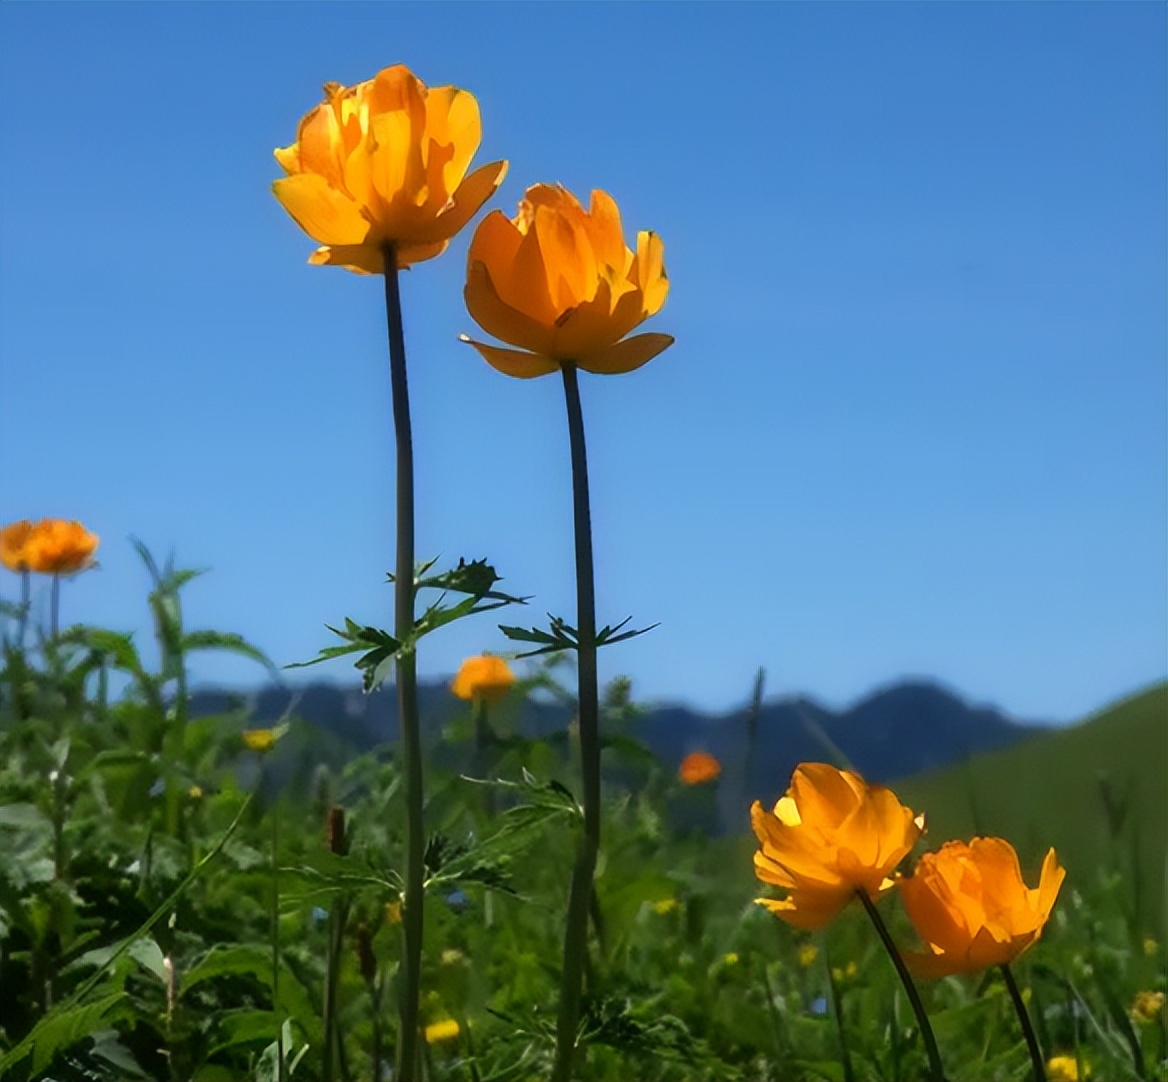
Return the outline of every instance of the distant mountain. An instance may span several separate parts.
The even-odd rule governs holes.
[[[752,799],[773,802],[784,791],[794,767],[801,761],[849,762],[871,781],[885,782],[964,761],[974,754],[1004,748],[1045,729],[1013,720],[991,707],[972,706],[950,691],[928,682],[904,682],[880,689],[845,710],[836,712],[801,696],[764,703],[756,717],[754,747],[749,746],[747,709],[709,716],[678,705],[648,708],[621,727],[624,734],[642,741],[671,770],[692,750],[705,750],[718,757],[725,769],[716,794],[721,822],[727,829],[739,829]],[[347,748],[354,753],[397,739],[396,696],[391,685],[367,697],[359,689],[320,683],[294,689],[269,686],[248,694],[211,689],[195,691],[191,705],[192,716],[219,714],[244,706],[254,724],[263,725],[289,712],[312,725],[334,750]],[[499,724],[530,737],[564,730],[572,713],[567,705],[531,697],[511,705],[510,715],[500,707]],[[445,682],[420,685],[418,695],[426,742],[437,743],[445,727],[466,713],[466,704],[452,698]]]

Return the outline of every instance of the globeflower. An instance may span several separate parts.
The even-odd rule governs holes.
[[[20,520],[0,528],[0,562],[12,571],[21,572],[29,569],[25,551],[28,539],[33,529],[33,524],[28,520]]]
[[[308,235],[323,245],[308,258],[311,264],[341,266],[358,273],[385,274],[384,247],[394,245],[398,270],[439,255],[499,186],[508,168],[505,160],[482,166],[468,176],[466,171],[482,137],[478,103],[471,93],[452,86],[428,88],[406,67],[398,64],[351,88],[332,82],[324,84],[325,101],[302,118],[294,145],[273,152],[288,176],[273,183],[275,197]]]
[[[787,890],[787,898],[756,900],[780,918],[799,929],[814,930],[825,926],[861,891],[872,901],[895,885],[890,876],[921,835],[925,820],[901,803],[890,789],[866,783],[858,774],[826,764],[806,763],[797,766],[789,788],[770,813],[756,800],[751,809],[752,826],[762,848],[753,858],[758,879]]]
[[[501,700],[516,681],[515,675],[504,659],[493,655],[485,654],[465,659],[451,684],[451,691],[458,698],[491,705]]]
[[[79,522],[56,519],[43,519],[26,531],[17,559],[25,569],[44,574],[67,575],[83,571],[92,565],[94,554],[99,544],[99,536],[90,532]],[[12,566],[5,557],[5,564]],[[18,522],[17,527],[26,525]]]
[[[594,190],[587,212],[575,196],[559,185],[538,184],[528,188],[513,220],[495,210],[478,225],[469,249],[465,298],[469,314],[486,332],[520,349],[506,349],[464,338],[497,370],[517,378],[531,378],[555,372],[563,362],[597,374],[625,373],[646,363],[674,342],[670,335],[650,333],[625,338],[635,327],[662,308],[670,288],[663,264],[663,242],[656,233],[638,232],[635,252],[625,245],[619,209],[610,194]]]
[[[939,851],[922,856],[912,876],[899,882],[904,908],[929,951],[905,954],[907,964],[918,975],[935,978],[1008,964],[1038,940],[1047,922],[1065,875],[1052,848],[1046,855],[1037,888],[1028,888],[1023,880],[1016,852],[1009,842],[999,838],[974,838],[971,842],[949,841]]]
[[[695,786],[716,780],[722,772],[722,766],[718,759],[711,754],[703,751],[696,751],[685,756],[678,768],[678,776],[684,785]]]

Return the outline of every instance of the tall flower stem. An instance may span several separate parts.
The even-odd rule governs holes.
[[[406,812],[405,889],[403,904],[403,947],[399,1037],[395,1078],[404,1082],[416,1076],[417,1065],[420,982],[423,930],[424,834],[423,813],[424,805],[423,776],[417,698],[416,656],[413,645],[415,576],[413,452],[403,327],[395,246],[390,244],[384,247],[386,312],[389,343],[392,404],[396,446],[396,506],[395,637],[403,644],[397,660],[397,700],[405,783]]]
[[[25,634],[31,603],[30,571],[25,567],[21,571],[21,604],[17,632],[17,645],[20,650],[24,649]]]
[[[55,641],[59,634],[60,583],[60,578],[59,574],[53,574],[52,578],[51,593],[51,636]]]
[[[1007,964],[1002,964],[1000,968],[1021,1026],[1030,1056],[1034,1082],[1045,1082],[1045,1064],[1035,1031],[1014,977]]]
[[[557,1024],[557,1040],[552,1080],[567,1082],[571,1077],[581,1007],[582,981],[587,959],[589,906],[600,841],[600,745],[594,581],[589,492],[585,439],[576,365],[564,361],[561,366],[566,402],[572,467],[577,595],[579,739],[582,777],[583,825],[570,887],[565,933],[560,1003]]]
[[[878,933],[886,950],[896,969],[916,1017],[925,1047],[933,1082],[945,1082],[945,1075],[938,1048],[918,991],[890,934],[874,903],[863,888],[858,888],[856,892]]]

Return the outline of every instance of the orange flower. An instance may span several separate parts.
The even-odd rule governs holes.
[[[451,685],[452,694],[461,699],[490,704],[500,701],[517,679],[506,661],[496,656],[485,654],[465,659]]]
[[[626,335],[663,306],[670,286],[663,267],[663,242],[654,232],[638,232],[635,253],[625,246],[619,209],[613,199],[603,191],[593,191],[588,212],[564,187],[539,184],[528,189],[514,220],[495,210],[480,223],[470,245],[465,299],[470,315],[489,334],[520,348],[519,352],[466,339],[493,367],[508,375],[527,379],[557,371],[560,362],[570,362],[587,371],[603,374],[625,373],[642,365],[671,345],[674,338],[663,334]]]
[[[45,574],[65,575],[80,572],[92,565],[94,554],[99,544],[99,537],[85,529],[80,522],[55,519],[43,519],[28,529],[14,559],[21,566],[13,569],[24,569]],[[4,543],[4,561],[7,566],[14,567],[9,561],[8,544]],[[19,522],[8,530],[27,525]]]
[[[865,782],[858,774],[825,764],[805,763],[796,768],[788,791],[769,813],[756,801],[751,809],[752,825],[762,847],[753,860],[759,880],[787,889],[789,895],[783,900],[757,899],[759,903],[793,926],[813,931],[827,925],[861,889],[873,900],[895,885],[889,877],[920,836],[925,820],[901,804],[892,790]]]
[[[26,552],[27,541],[34,527],[30,520],[21,520],[0,528],[0,563],[14,571],[24,571],[29,569]]]
[[[683,759],[678,769],[678,777],[685,784],[691,786],[702,784],[715,780],[722,773],[722,767],[718,759],[709,753],[702,751],[698,751],[689,754]]]
[[[1050,914],[1065,874],[1052,848],[1044,860],[1038,888],[1030,890],[1023,881],[1016,852],[1008,841],[998,838],[974,838],[971,842],[949,841],[938,852],[923,855],[912,876],[899,883],[905,909],[929,952],[905,953],[906,962],[914,972],[925,977],[941,977],[1007,963],[1019,956],[1039,938]]]
[[[308,235],[325,246],[311,254],[309,263],[341,266],[358,273],[385,273],[383,246],[394,244],[400,269],[439,255],[499,186],[508,168],[505,160],[486,165],[467,176],[466,171],[482,137],[478,102],[469,92],[450,86],[429,89],[403,65],[396,65],[353,87],[325,83],[325,101],[302,118],[294,145],[274,152],[288,176],[272,183],[277,199]]]

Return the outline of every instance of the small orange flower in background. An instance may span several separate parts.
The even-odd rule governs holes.
[[[924,977],[940,977],[979,970],[1013,961],[1038,939],[1050,915],[1065,874],[1052,848],[1044,860],[1038,888],[1028,888],[1023,880],[1017,855],[1010,843],[1000,838],[974,838],[971,842],[949,841],[939,851],[921,856],[912,876],[900,882],[903,904],[919,936],[930,949],[926,952],[905,952],[905,961],[914,972]]]
[[[482,136],[478,103],[471,93],[452,86],[428,88],[406,67],[398,64],[351,88],[330,82],[324,86],[325,101],[302,118],[294,145],[274,152],[288,176],[272,184],[277,199],[308,235],[323,245],[309,257],[312,264],[341,266],[358,273],[385,273],[383,245],[396,245],[398,269],[438,256],[500,185],[508,167],[505,161],[494,162],[465,175]]]
[[[752,827],[762,847],[754,859],[757,878],[789,891],[785,900],[757,899],[758,903],[795,927],[812,930],[826,926],[862,888],[873,901],[895,884],[890,876],[921,835],[925,820],[903,805],[890,789],[866,783],[860,775],[827,764],[805,763],[796,768],[788,791],[768,813],[757,800],[751,809]]]
[[[678,769],[678,777],[684,784],[692,786],[710,782],[718,778],[723,770],[721,764],[715,756],[703,751],[698,751],[689,754],[683,759]]]
[[[12,571],[21,572],[29,569],[25,549],[29,537],[33,529],[33,524],[28,520],[20,520],[0,528],[0,562]]]
[[[80,522],[55,519],[43,519],[34,525],[25,519],[0,529],[0,561],[11,570],[61,575],[77,573],[91,567],[100,538],[86,529]]]
[[[515,675],[504,659],[493,655],[486,654],[465,659],[451,684],[451,691],[457,698],[490,704],[500,701],[516,681]]]
[[[595,374],[628,373],[656,356],[674,342],[669,335],[650,333],[625,338],[633,329],[662,308],[670,287],[663,265],[663,244],[658,234],[638,232],[635,253],[625,245],[618,206],[604,191],[593,191],[588,212],[564,187],[541,184],[529,188],[514,220],[494,210],[478,226],[470,246],[465,298],[469,314],[486,332],[526,352],[506,349],[465,338],[492,366],[507,375],[528,379],[557,371],[560,362],[569,362]]]

